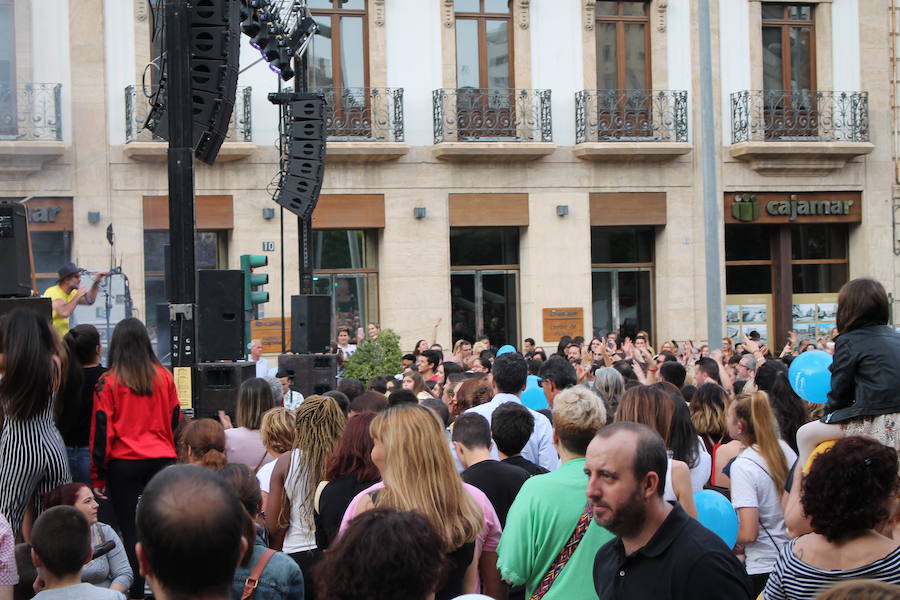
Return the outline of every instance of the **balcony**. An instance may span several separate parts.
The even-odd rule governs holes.
[[[403,88],[364,88],[321,88],[316,90],[324,95],[326,103],[325,122],[328,135],[326,149],[329,162],[374,162],[396,159],[408,153],[409,147],[404,140]]]
[[[433,92],[434,154],[437,158],[447,160],[535,160],[552,153],[557,148],[552,142],[551,107],[551,90],[461,88],[457,89],[438,89]]]
[[[60,157],[65,151],[62,135],[62,121],[61,84],[39,83],[28,83],[15,86],[0,86],[0,173],[20,176],[40,171],[44,165]]]
[[[134,160],[152,162],[164,162],[167,156],[168,142],[143,127],[150,113],[152,99],[158,90],[157,86],[150,87],[145,91],[142,87],[128,86],[125,89],[125,142],[124,152],[126,156]],[[251,86],[237,88],[236,100],[225,141],[222,145],[216,160],[217,162],[228,162],[245,158],[255,151],[256,145],[252,143]]]
[[[595,161],[648,160],[669,160],[692,151],[688,138],[687,91],[643,90],[616,89],[612,90],[583,90],[576,93],[576,138],[575,155],[582,159]]]
[[[852,159],[872,152],[874,145],[869,142],[868,117],[868,97],[866,92],[754,90],[731,93],[732,129],[732,144],[729,150],[732,157],[745,161],[759,174],[772,176],[785,175],[822,176],[843,168]]]

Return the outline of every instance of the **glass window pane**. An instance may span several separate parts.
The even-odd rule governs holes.
[[[807,90],[812,89],[812,72],[811,68],[812,38],[811,30],[807,28],[791,27],[789,33],[791,49],[791,90]]]
[[[511,88],[510,75],[508,20],[486,20],[487,48],[488,88],[493,89],[506,89]]]
[[[363,17],[341,17],[341,83],[343,88],[352,88],[365,87],[365,60],[363,26]]]
[[[653,261],[654,232],[652,227],[598,227],[591,227],[591,257],[592,263],[608,264],[613,263],[648,263]]]
[[[759,266],[726,266],[726,294],[758,294],[763,293],[767,294],[772,292],[771,275],[771,267],[767,265]]]
[[[37,290],[38,294],[41,295],[51,286],[56,285],[57,281],[56,277],[42,278],[36,278]]]
[[[612,300],[613,292],[613,286],[612,279],[615,273],[611,272],[592,272],[592,302],[593,336],[604,336],[615,329],[613,325]]]
[[[478,22],[470,19],[456,19],[457,88],[481,88],[480,81],[478,29]]]
[[[365,10],[365,0],[339,0],[334,3],[336,8],[340,8],[346,10]]]
[[[848,226],[844,224],[806,224],[791,227],[792,259],[796,260],[825,259],[846,259],[848,255]]]
[[[332,4],[332,0],[307,0],[307,4],[308,8],[313,9],[331,9],[335,7]]]
[[[771,228],[763,225],[725,225],[725,261],[755,260],[767,260],[771,259],[770,236]]]
[[[196,269],[215,269],[220,268],[218,257],[218,247],[219,237],[217,232],[206,231],[196,233],[195,243]]]
[[[647,16],[648,3],[641,1],[627,1],[622,3],[623,7],[623,16]]]
[[[69,261],[69,244],[66,238],[70,236],[70,232],[58,231],[32,231],[30,235],[35,273],[56,273],[60,267]]]
[[[519,228],[500,228],[484,227],[482,228],[451,228],[450,237],[451,266],[486,265],[518,265],[519,259]]]
[[[479,0],[454,0],[454,10],[457,12],[472,12],[470,13],[480,12]]]
[[[650,89],[647,81],[646,58],[647,50],[646,46],[645,25],[636,23],[624,23],[625,61],[626,72],[625,89]]]
[[[787,17],[791,20],[812,20],[812,7],[808,6],[789,6],[787,9]]]
[[[14,27],[13,6],[10,4],[0,5],[0,87],[12,86],[15,82],[14,63]]]
[[[597,81],[598,89],[606,90],[619,88],[617,48],[617,25],[613,23],[602,23],[597,23],[596,44],[597,68]]]
[[[601,0],[595,4],[595,14],[598,16],[614,16],[619,14],[619,1]]]
[[[328,16],[315,16],[314,18],[319,28],[309,51],[311,57],[309,61],[310,81],[313,86],[320,87],[330,87],[334,85],[334,79],[332,53],[332,44],[333,34],[331,25],[333,20]]]
[[[145,273],[156,272],[163,273],[166,269],[164,247],[169,244],[169,231],[144,231],[144,269]]]
[[[482,290],[483,330],[495,347],[510,344],[514,345],[518,342],[517,325],[517,278],[515,274],[481,274]]]
[[[451,283],[452,323],[452,336],[454,344],[458,339],[465,339],[471,341],[475,338],[477,329],[476,318],[475,274],[451,274]]]
[[[145,278],[145,321],[148,327],[156,327],[158,320],[158,305],[168,303],[166,294],[164,277],[160,276],[151,276]]]
[[[783,65],[782,58],[783,54],[781,28],[775,27],[763,27],[762,31],[763,53],[763,68],[764,90],[782,90],[784,87],[783,76]]]
[[[835,264],[814,264],[792,265],[793,293],[837,293],[848,280],[848,263],[839,263]]]
[[[367,268],[365,236],[363,230],[320,230],[314,232],[314,269],[338,269]]]
[[[499,13],[508,14],[510,13],[509,0],[485,0],[484,5],[484,13]]]
[[[639,330],[652,332],[651,309],[651,284],[649,271],[621,271],[617,273],[618,285],[619,335],[623,338],[627,336],[633,339]]]
[[[374,274],[340,274],[333,276],[332,291],[336,327],[347,326],[353,333],[366,322],[377,320],[377,295]]]
[[[784,15],[785,13],[783,5],[771,4],[765,4],[765,2],[762,6],[762,19],[775,19],[780,20],[784,19]]]

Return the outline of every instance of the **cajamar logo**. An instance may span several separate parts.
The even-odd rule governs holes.
[[[736,194],[732,206],[732,214],[733,218],[739,221],[748,222],[755,220],[759,217],[759,202],[756,195],[746,194]]]

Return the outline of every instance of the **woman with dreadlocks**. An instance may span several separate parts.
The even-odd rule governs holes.
[[[270,481],[270,491],[266,505],[265,518],[270,537],[270,547],[288,554],[300,567],[303,573],[306,600],[314,599],[313,568],[322,554],[316,547],[314,517],[314,498],[317,485],[324,477],[328,459],[342,436],[346,422],[345,416],[336,401],[332,398],[315,395],[307,398],[297,409],[295,423],[296,432],[293,450],[278,457]]]

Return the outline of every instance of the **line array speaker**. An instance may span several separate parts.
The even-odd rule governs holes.
[[[192,139],[195,155],[199,160],[212,165],[227,134],[236,99],[240,45],[240,2],[236,0],[194,0],[191,12],[190,65],[193,128]],[[146,127],[163,139],[168,139],[168,115],[166,107],[166,92],[161,88],[158,103],[147,118]],[[165,77],[160,82],[161,87],[165,88]]]
[[[12,202],[8,203],[0,203],[0,256],[5,257],[0,263],[0,297],[26,297],[31,295],[31,259],[29,250],[26,207],[22,203]]]
[[[245,356],[243,340],[244,332],[243,285],[244,273],[240,270],[198,270],[197,275],[197,305],[198,309],[197,330],[197,349],[200,362],[211,362],[219,360],[243,360]]]
[[[287,152],[282,164],[281,178],[274,201],[298,216],[307,218],[311,215],[319,196],[324,176],[326,138],[327,134],[324,117],[325,109],[324,95],[319,94],[293,94],[290,101],[286,102],[286,115],[285,129]]]
[[[234,421],[236,402],[240,385],[243,381],[255,377],[255,363],[246,361],[226,363],[197,363],[197,381],[199,393],[194,406],[194,418],[218,418],[217,410],[224,410]]]

